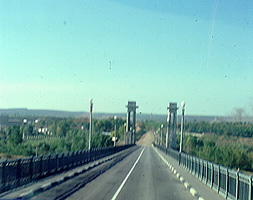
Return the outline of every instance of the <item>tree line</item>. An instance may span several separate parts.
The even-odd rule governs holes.
[[[67,118],[45,117],[32,122],[21,124],[23,125],[13,125],[0,129],[0,152],[10,158],[14,155],[29,156],[48,154],[79,150],[88,148],[89,132],[89,118]],[[125,120],[118,118],[116,120],[113,118],[106,119],[93,119],[93,137],[92,144],[93,148],[113,146],[112,138],[115,134],[115,122],[116,124],[116,135],[119,143],[123,143],[125,128]],[[136,134],[136,138],[139,139],[146,130],[146,122],[138,122],[138,130]],[[25,139],[29,136],[40,136],[40,134],[47,137],[44,139],[35,139],[33,140]],[[52,136],[57,136],[57,138],[53,138]]]
[[[186,132],[205,133],[200,137],[189,135],[184,136],[184,146],[183,148],[185,152],[198,157],[202,159],[210,161],[223,166],[241,170],[249,171],[253,171],[253,137],[252,139],[253,131],[253,124],[249,123],[239,122],[218,122],[214,123],[202,122],[195,122],[191,123],[186,123],[185,128]]]
[[[250,137],[252,137],[253,135],[253,125],[252,123],[244,122],[215,122],[211,123],[203,121],[199,122],[186,122],[185,125],[185,130],[189,132],[202,133],[214,133],[219,135],[223,135],[223,134],[231,136]]]

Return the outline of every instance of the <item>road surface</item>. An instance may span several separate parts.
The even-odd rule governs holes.
[[[156,200],[188,200],[195,199],[183,185],[168,168],[164,162],[160,158],[151,146],[140,146],[140,147],[122,160],[116,163],[110,162],[106,164],[96,167],[92,170],[76,177],[35,196],[31,199],[60,199],[79,200],[83,199],[90,200],[116,200],[114,199],[121,200],[132,199],[137,200],[139,199]],[[102,175],[96,176],[95,174],[100,171]],[[87,178],[91,180],[87,182]]]

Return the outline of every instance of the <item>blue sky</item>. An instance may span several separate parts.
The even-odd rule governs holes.
[[[53,1],[43,0],[30,0],[14,1],[1,0],[0,8],[0,108],[8,108],[51,109],[75,111],[89,111],[89,99],[94,98],[94,112],[125,112],[125,106],[128,100],[135,100],[139,106],[138,112],[166,114],[167,103],[186,101],[186,113],[194,115],[231,115],[236,108],[244,108],[249,115],[253,115],[253,2],[248,0],[222,1],[210,1],[195,0],[190,2],[159,0],[155,1],[111,0],[75,1],[57,0]]]

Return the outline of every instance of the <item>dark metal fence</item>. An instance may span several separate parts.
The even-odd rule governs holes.
[[[185,153],[181,153],[181,155],[178,151],[171,149],[167,149],[164,147],[158,146],[161,150],[165,152],[176,160],[187,170],[213,189],[217,191],[219,194],[228,199],[239,200],[253,200],[253,185],[252,183],[253,177],[241,173],[241,172],[230,169],[213,163],[196,157]]]
[[[20,186],[45,177],[82,165],[101,158],[105,157],[123,150],[134,145],[125,145],[123,146],[112,147],[92,149],[92,151],[86,150],[81,150],[63,153],[57,154],[39,156],[35,156],[25,159],[20,159],[0,162],[0,193]]]

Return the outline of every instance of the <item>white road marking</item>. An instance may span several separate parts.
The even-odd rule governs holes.
[[[146,147],[144,148],[143,149],[136,161],[127,175],[123,181],[118,189],[114,195],[111,200],[115,200],[124,186],[124,185],[134,169],[141,157]]]

